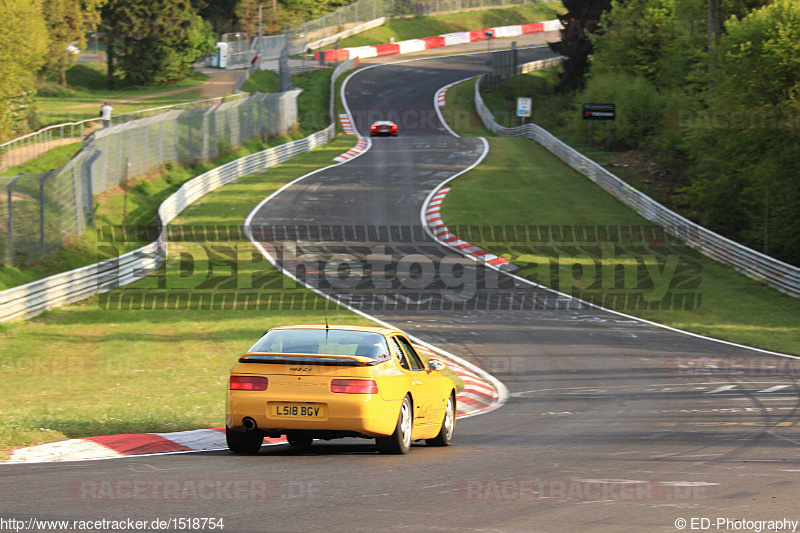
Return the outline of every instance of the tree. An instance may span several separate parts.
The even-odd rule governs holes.
[[[800,132],[798,128],[800,85],[800,4],[795,0],[777,0],[739,19],[732,16],[725,24],[725,31],[715,47],[713,72],[714,90],[713,110],[721,119],[691,134],[691,154],[695,162],[692,183],[685,196],[702,215],[705,223],[752,247],[764,249],[765,215],[769,220],[769,254],[789,262],[800,265],[800,177],[796,162],[800,154]],[[766,195],[769,194],[769,209],[767,213]]]
[[[43,0],[43,13],[46,21],[50,44],[46,59],[45,70],[46,74],[56,77],[61,84],[66,86],[66,72],[68,68],[75,60],[75,49],[82,50],[86,45],[85,35],[87,31],[93,31],[100,21],[100,9],[107,0]]]
[[[740,104],[752,107],[788,105],[800,110],[800,19],[800,3],[795,0],[777,0],[773,3],[754,11],[742,19],[731,18],[726,24],[726,34],[719,42],[716,62],[717,66],[715,80],[719,98],[729,104]]]
[[[592,64],[592,74],[609,74],[623,72],[644,77],[657,88],[680,88],[692,94],[707,89],[705,41],[704,27],[699,23],[703,7],[698,1],[666,0],[613,0],[610,10],[603,15],[599,31],[591,36],[594,49]]]
[[[282,3],[285,8],[291,15],[291,23],[298,24],[316,18],[320,17],[352,2],[347,0],[284,0]]]
[[[563,70],[557,90],[561,92],[573,92],[584,87],[585,83],[585,77],[589,68],[589,56],[592,52],[592,45],[589,36],[597,31],[599,26],[601,15],[610,8],[610,0],[563,0],[563,4],[567,9],[567,13],[558,17],[564,26],[561,32],[561,40],[550,44],[550,48],[555,52],[567,58],[563,63]]]
[[[187,76],[193,63],[200,58],[213,52],[215,45],[215,37],[210,26],[196,13],[189,0],[111,0],[103,14],[109,48],[109,77],[113,81],[114,69],[114,57],[118,55],[118,65],[126,81],[139,85],[156,85],[173,83]]]
[[[48,45],[48,38],[40,2],[36,0],[16,0],[0,2],[0,137],[6,137],[18,132],[24,124],[21,124],[21,117],[17,116],[16,101],[35,89],[36,73],[43,64]]]
[[[254,37],[259,35],[259,6],[262,6],[261,23],[261,30],[263,35],[274,35],[282,32],[282,26],[281,21],[284,15],[283,13],[279,14],[276,0],[241,0],[237,3],[236,12],[236,16],[240,30],[247,33],[250,38]]]

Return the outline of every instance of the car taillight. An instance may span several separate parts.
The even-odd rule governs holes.
[[[268,378],[259,376],[230,376],[229,387],[230,390],[267,391],[268,383]]]
[[[378,394],[377,384],[375,380],[345,379],[333,379],[331,382],[330,391],[336,393],[363,394]]]

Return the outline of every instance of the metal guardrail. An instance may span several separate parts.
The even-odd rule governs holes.
[[[483,101],[480,92],[480,77],[475,84],[475,94],[474,98],[476,109],[487,129],[501,136],[527,137],[537,142],[567,164],[588,178],[648,220],[664,228],[666,232],[679,238],[708,257],[727,265],[753,279],[761,281],[778,290],[794,297],[800,297],[800,269],[737,243],[699,225],[672,211],[626,183],[600,165],[576,151],[539,126],[531,124],[513,128],[506,128],[496,123],[492,114]],[[528,72],[557,65],[563,58],[554,58],[525,64],[522,71]]]
[[[335,121],[328,127],[305,138],[262,151],[228,163],[203,174],[187,182],[161,204],[158,210],[159,225],[161,229],[158,240],[143,247],[115,258],[12,288],[0,292],[0,322],[30,318],[46,310],[82,300],[99,293],[131,283],[148,275],[161,266],[166,259],[167,245],[167,224],[189,205],[206,194],[243,176],[278,165],[297,154],[305,152],[330,141],[335,135]],[[331,94],[332,98],[336,80],[340,75],[358,65],[357,60],[350,60],[339,65],[334,71],[331,83]],[[333,97],[329,108],[333,117]]]

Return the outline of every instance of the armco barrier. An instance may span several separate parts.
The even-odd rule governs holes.
[[[484,103],[480,94],[480,77],[475,84],[475,107],[488,130],[502,136],[527,137],[537,142],[567,164],[588,178],[648,220],[664,228],[666,232],[679,238],[708,257],[727,265],[755,280],[763,281],[775,289],[795,297],[800,297],[800,269],[737,243],[703,227],[670,210],[629,185],[600,165],[582,155],[539,126],[533,124],[512,128],[502,127],[496,123],[492,114]],[[547,68],[561,62],[561,57],[526,64],[520,69],[525,72]]]
[[[50,309],[85,299],[96,294],[131,283],[146,276],[161,266],[166,257],[166,225],[189,205],[204,195],[239,178],[277,165],[300,153],[306,152],[331,140],[335,135],[335,121],[330,126],[305,138],[259,152],[222,165],[187,182],[161,204],[158,210],[158,221],[161,231],[157,241],[119,257],[46,278],[0,292],[0,322],[29,318]],[[339,65],[334,71],[331,83],[331,97],[336,79],[343,73],[358,66],[358,61],[350,60]],[[333,101],[332,97],[330,107],[332,117]]]

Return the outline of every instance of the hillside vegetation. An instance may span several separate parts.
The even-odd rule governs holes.
[[[587,123],[581,119],[580,108],[583,102],[616,103],[618,117],[611,127],[610,150],[647,162],[647,191],[707,227],[744,244],[796,265],[800,265],[800,172],[796,163],[800,158],[800,2],[789,0],[734,2],[719,8],[722,14],[706,25],[706,1],[641,0],[624,2],[614,0],[593,32],[576,32],[568,26],[564,39],[589,38],[594,52],[579,83],[574,83],[576,61],[568,61],[560,75],[537,73],[513,79],[487,97],[504,100],[509,107],[516,96],[534,96],[534,121],[574,144],[587,142]],[[604,146],[606,139],[606,124],[595,123],[593,143]],[[623,158],[620,167],[634,166]]]

